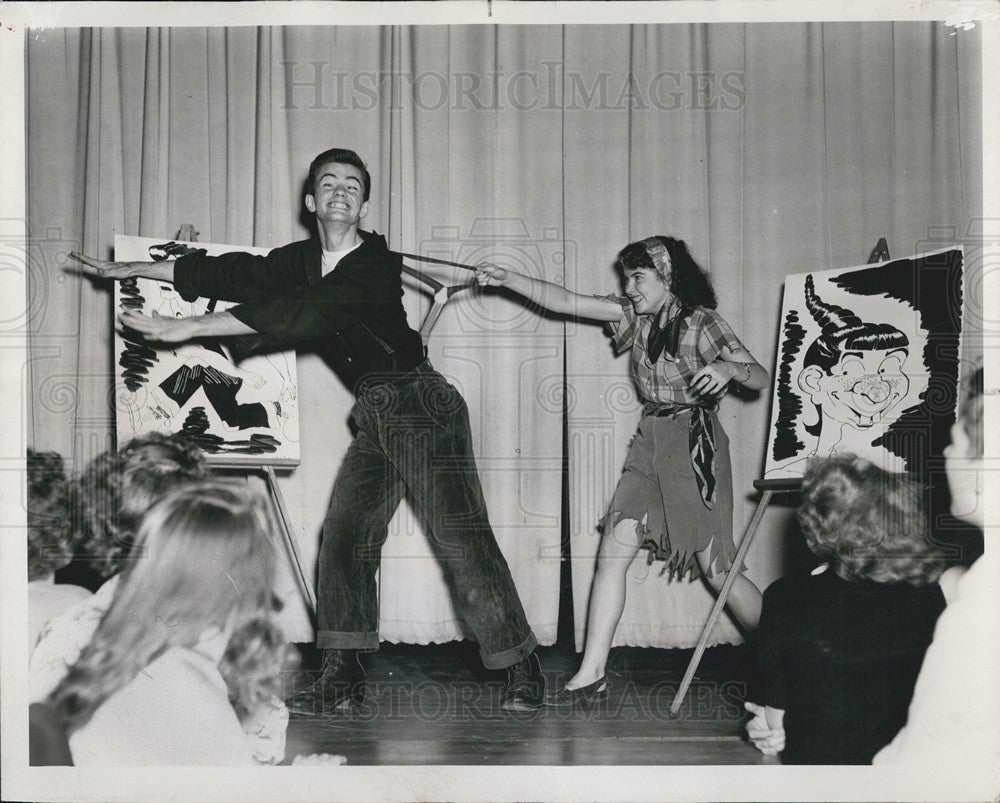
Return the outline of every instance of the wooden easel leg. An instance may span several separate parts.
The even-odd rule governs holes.
[[[264,465],[263,469],[269,492],[274,501],[288,559],[303,599],[311,615],[315,618],[316,612],[316,603],[314,593],[305,575],[297,543],[294,537],[289,519],[273,468],[269,465]]]
[[[708,640],[721,614],[738,574],[738,568],[742,566],[765,510],[773,493],[771,490],[764,490],[740,543],[731,569],[728,573],[697,643],[696,647],[670,708],[671,715],[677,714],[703,655]]]

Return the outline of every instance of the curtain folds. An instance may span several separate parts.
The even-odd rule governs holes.
[[[112,305],[108,293],[62,271],[69,249],[109,257],[115,233],[167,238],[191,222],[204,242],[273,247],[307,235],[300,198],[311,157],[333,145],[357,149],[373,172],[373,205],[364,226],[386,234],[392,248],[471,263],[488,260],[591,294],[618,290],[611,260],[625,243],[652,234],[677,235],[712,274],[723,314],[764,366],[773,366],[784,275],[863,262],[879,237],[886,236],[895,257],[963,240],[982,214],[979,34],[924,22],[600,26],[475,26],[38,30],[27,37],[29,228],[31,240],[28,443],[61,452],[76,469],[113,443]],[[577,644],[581,643],[598,536],[594,528],[615,486],[638,411],[625,360],[613,358],[601,329],[589,323],[544,316],[503,294],[464,290],[446,308],[429,341],[430,359],[467,398],[489,512],[533,627],[544,644],[556,640],[561,535],[569,534]],[[312,562],[334,475],[351,436],[346,423],[352,398],[314,355],[299,355],[302,463],[280,481],[306,558]],[[382,638],[421,643],[451,640],[465,633],[414,515],[404,505],[393,522],[380,573]],[[659,646],[693,645],[712,600],[699,581],[670,583],[640,557],[631,568],[626,610],[614,643]],[[726,398],[720,415],[733,443],[736,535],[750,517],[766,436],[769,395]],[[786,549],[796,537],[787,508],[768,512],[748,563],[750,576],[762,587],[783,572]],[[282,581],[289,638],[311,640],[308,621],[287,575]],[[404,303],[415,326],[429,308],[429,296],[408,279]],[[563,522],[564,455],[568,455],[569,512]],[[739,640],[731,622],[722,623],[716,641]],[[455,284],[469,280],[467,272],[444,272]]]

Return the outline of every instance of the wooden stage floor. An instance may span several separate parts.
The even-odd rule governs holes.
[[[745,647],[721,646],[707,650],[678,716],[671,717],[669,707],[692,650],[614,648],[609,659],[609,698],[594,705],[569,709],[545,707],[534,712],[513,714],[499,710],[505,673],[484,670],[473,643],[460,642],[426,646],[383,644],[380,650],[367,656],[369,692],[363,709],[327,717],[292,717],[288,730],[286,756],[326,752],[345,755],[350,765],[730,765],[772,763],[743,738],[744,710],[749,665]],[[550,647],[538,649],[549,690],[556,689],[571,676],[580,658],[568,648]],[[315,657],[308,655],[293,684],[298,689],[312,681],[307,666],[315,666]]]

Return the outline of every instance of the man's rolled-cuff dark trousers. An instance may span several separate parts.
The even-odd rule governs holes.
[[[318,566],[317,645],[320,649],[378,649],[378,608],[375,576],[391,519],[404,493],[424,522],[428,538],[460,613],[478,641],[484,666],[495,670],[509,666],[530,654],[538,644],[529,626],[509,570],[490,526],[474,455],[467,405],[460,393],[426,362],[412,373],[387,381],[371,381],[361,390],[351,415],[359,431],[340,467],[322,533]]]

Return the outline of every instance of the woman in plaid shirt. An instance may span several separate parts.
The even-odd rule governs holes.
[[[715,412],[731,381],[759,391],[769,385],[768,373],[742,344],[729,325],[715,310],[716,298],[707,274],[695,263],[683,241],[658,235],[630,244],[619,253],[616,263],[625,281],[625,297],[585,295],[493,265],[483,264],[476,270],[479,284],[504,286],[551,311],[607,323],[616,353],[630,349],[632,375],[645,410],[630,446],[616,491],[601,525],[603,531],[589,609],[586,646],[581,668],[562,690],[545,698],[548,705],[566,705],[607,695],[605,667],[612,639],[624,607],[627,568],[638,550],[645,547],[679,579],[696,568],[717,593],[736,556],[732,535],[732,484],[728,441]],[[760,614],[761,592],[741,573],[734,583],[728,605],[746,630],[755,629]]]

